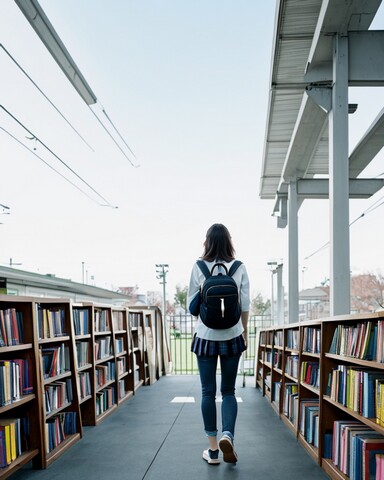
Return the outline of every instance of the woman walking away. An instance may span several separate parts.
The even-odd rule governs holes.
[[[214,224],[207,231],[202,258],[193,265],[188,292],[188,306],[191,313],[198,317],[195,333],[191,347],[197,358],[202,390],[201,408],[205,432],[209,442],[209,448],[203,452],[203,459],[210,464],[220,464],[219,448],[222,452],[224,462],[236,464],[238,458],[234,448],[235,425],[237,416],[237,402],[235,396],[235,385],[241,353],[246,350],[247,328],[250,301],[249,294],[249,281],[245,265],[235,259],[235,252],[228,229],[223,224]],[[220,356],[222,407],[221,405],[222,435],[217,441],[216,380],[218,361]]]

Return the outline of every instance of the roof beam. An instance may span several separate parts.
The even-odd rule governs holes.
[[[349,66],[348,77],[348,82],[349,86],[384,86],[384,53],[383,49],[384,37],[384,31],[361,31],[357,32],[348,32],[348,62]],[[307,69],[305,80],[309,84],[316,84],[331,83],[333,74],[331,61],[322,61],[319,63],[312,63]]]
[[[14,0],[24,15],[54,59],[60,67],[68,79],[87,105],[95,104],[97,100],[96,96],[87,82],[57,33],[41,7],[37,0]]]
[[[307,70],[310,64],[317,65],[325,62],[329,62],[332,58],[333,38],[333,34],[337,33],[342,34],[347,33],[347,31],[354,31],[367,30],[371,24],[376,13],[381,3],[381,0],[366,0],[363,2],[360,0],[350,0],[347,2],[336,2],[328,0],[323,0],[321,7],[310,50],[307,63]]]
[[[330,90],[322,88],[310,90],[304,93],[302,101],[287,153],[282,173],[282,177],[286,183],[293,178],[300,178],[304,176],[307,170],[316,147],[318,144],[324,124],[327,118],[327,114],[325,110],[319,106],[317,102],[321,102],[329,111],[330,103]],[[316,98],[316,103],[313,99]]]

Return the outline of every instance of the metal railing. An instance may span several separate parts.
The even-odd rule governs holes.
[[[191,352],[190,348],[195,328],[195,318],[189,314],[181,314],[177,315],[169,315],[167,319],[169,323],[171,360],[172,362],[172,374],[197,374],[198,370],[196,356]],[[268,327],[271,321],[269,316],[251,316],[248,325],[248,347],[242,357],[239,368],[240,372],[246,375],[254,375],[254,361],[257,349],[257,334],[259,329]]]

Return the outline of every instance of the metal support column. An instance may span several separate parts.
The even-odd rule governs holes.
[[[348,37],[335,34],[333,68],[332,109],[329,114],[329,189],[330,211],[330,315],[350,314],[350,254],[349,231],[349,175],[348,152]]]
[[[298,212],[297,189],[297,182],[296,181],[290,181],[288,189],[288,323],[294,323],[299,321],[299,314],[298,310],[299,304],[299,297],[298,250]]]

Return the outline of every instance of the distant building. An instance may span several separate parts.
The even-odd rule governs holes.
[[[299,292],[299,321],[313,320],[330,316],[329,301],[329,289],[328,285],[323,287],[316,287],[308,289],[303,290]]]
[[[122,293],[109,290],[86,284],[74,282],[69,279],[59,278],[52,274],[48,274],[44,275],[3,266],[0,266],[0,293],[11,295],[35,297],[64,298],[71,299],[76,302],[89,302],[102,303],[116,305],[129,305],[130,297]]]

